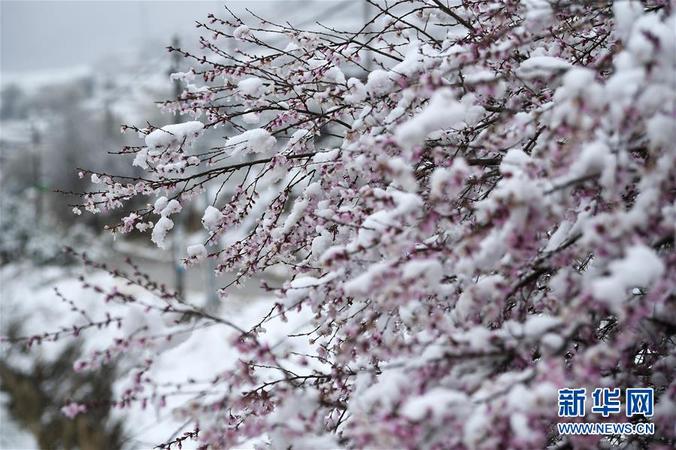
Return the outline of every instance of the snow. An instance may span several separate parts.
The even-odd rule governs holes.
[[[410,164],[405,159],[398,157],[387,159],[386,164],[393,179],[400,188],[408,192],[416,192],[418,189],[418,184]]]
[[[481,120],[485,114],[485,110],[480,104],[480,100],[472,93],[467,93],[461,98],[460,102],[464,105],[466,109],[465,113],[464,122],[467,126],[474,126],[478,124]]]
[[[565,220],[560,223],[558,227],[551,236],[544,250],[546,252],[554,251],[556,249],[562,244],[563,244],[569,233],[573,225],[571,222]]]
[[[502,275],[489,275],[481,278],[473,285],[461,293],[456,303],[452,313],[455,319],[458,323],[462,323],[470,319],[473,315],[477,313],[477,309],[484,303],[499,301],[501,289],[498,287],[506,281]]]
[[[527,337],[538,337],[542,335],[553,328],[558,327],[562,322],[560,318],[547,315],[530,316],[524,325],[524,332]]]
[[[455,198],[460,192],[464,185],[466,179],[470,173],[470,169],[463,157],[458,157],[453,160],[451,167],[439,167],[435,168],[430,177],[430,196],[432,199],[451,198]]]
[[[332,66],[326,71],[324,75],[324,79],[338,84],[345,84],[346,82],[345,76],[341,69],[336,66]]]
[[[469,398],[465,393],[458,391],[438,387],[430,389],[422,395],[408,399],[401,409],[401,413],[406,417],[412,420],[417,421],[424,420],[429,413],[434,418],[439,418],[446,414],[451,414],[455,413],[453,406],[468,406]]]
[[[422,144],[424,140],[431,132],[460,125],[465,118],[465,114],[467,110],[466,106],[456,100],[452,92],[446,89],[442,89],[435,92],[425,108],[411,119],[398,127],[395,132],[394,136],[397,143],[405,149],[409,149],[416,145]]]
[[[251,77],[239,81],[237,87],[238,91],[243,95],[256,98],[260,97],[264,94],[265,90],[265,86],[262,79],[258,77]]]
[[[389,72],[379,69],[377,69],[370,72],[368,76],[365,88],[368,93],[372,96],[379,96],[390,92],[394,84]]]
[[[154,227],[151,236],[151,240],[159,247],[163,249],[167,247],[165,240],[169,231],[173,228],[174,224],[173,221],[166,217],[161,217],[157,222]]]
[[[161,196],[156,199],[156,200],[154,204],[154,208],[153,212],[156,214],[161,214],[162,210],[167,206],[168,202],[168,198],[165,196]]]
[[[223,215],[220,210],[212,206],[208,206],[205,211],[202,218],[202,222],[204,226],[207,230],[214,230],[220,223],[223,217]]]
[[[242,117],[242,121],[247,124],[255,124],[260,122],[260,113],[256,112],[248,112],[250,113],[243,114]]]
[[[595,75],[593,71],[587,68],[579,67],[575,67],[567,72],[564,76],[564,86],[559,90],[557,92],[561,98],[569,98],[583,95],[588,88],[594,84],[595,79]]]
[[[324,252],[326,251],[331,244],[331,234],[322,227],[317,227],[318,234],[313,240],[311,246],[311,252],[312,256],[315,260],[319,260]]]
[[[367,96],[367,90],[361,81],[355,78],[351,78],[347,80],[347,85],[349,94],[345,95],[345,102],[351,105],[357,104],[365,100]]]
[[[148,153],[148,148],[144,148],[142,149],[136,153],[135,157],[132,163],[133,166],[140,167],[140,168],[145,170],[149,167],[147,163]]]
[[[318,152],[313,156],[312,161],[315,163],[323,163],[332,161],[336,160],[340,152],[340,149],[335,149],[331,150],[322,152]]]
[[[510,424],[511,428],[514,433],[519,439],[526,440],[532,438],[533,432],[530,428],[528,424],[528,418],[525,414],[521,413],[515,413],[510,416]]]
[[[297,129],[292,135],[287,143],[285,148],[286,150],[293,149],[314,149],[314,144],[312,134],[309,130],[305,129]]]
[[[435,259],[428,259],[426,260],[415,260],[407,262],[403,267],[402,274],[405,279],[420,280],[424,280],[428,285],[435,286],[441,279],[443,275],[443,268],[440,262]]]
[[[297,200],[294,204],[292,210],[285,220],[281,231],[285,234],[290,232],[296,223],[300,220],[308,206],[310,202],[306,199],[301,200]]]
[[[172,199],[167,203],[165,207],[161,209],[160,215],[164,217],[167,217],[173,214],[175,214],[181,211],[182,210],[182,206],[180,204],[176,199]]]
[[[657,14],[645,14],[636,20],[627,44],[627,49],[638,63],[649,63],[655,56],[654,50],[656,44],[664,49],[665,55],[671,56],[671,61],[676,51],[675,37],[673,21],[668,25],[662,22]]]
[[[410,77],[412,76],[422,69],[424,58],[420,51],[420,42],[416,40],[409,43],[405,52],[405,56],[403,61],[394,66],[391,70],[395,73]]]
[[[443,188],[446,183],[452,176],[452,172],[450,168],[442,167],[435,168],[430,177],[430,198],[440,198],[443,194]]]
[[[185,138],[187,141],[198,136],[204,127],[203,123],[196,121],[189,121],[187,122],[169,125],[164,126],[149,133],[145,138],[145,143],[148,148],[159,148],[168,146],[174,144],[181,144]]]
[[[468,448],[488,448],[497,447],[499,443],[494,438],[491,442],[488,431],[492,425],[489,418],[491,417],[486,404],[481,404],[474,409],[469,417],[465,420],[463,432],[463,440]],[[489,439],[489,443],[485,441]]]
[[[596,298],[608,302],[611,307],[622,303],[626,299],[628,289],[636,287],[648,287],[664,273],[665,269],[663,262],[651,248],[638,244],[629,248],[623,258],[611,262],[608,267],[610,272],[608,276],[596,279],[592,284],[592,293]]]
[[[521,77],[528,78],[547,76],[567,70],[573,66],[567,61],[560,58],[549,56],[531,56],[520,64],[518,71],[518,73]]]
[[[208,254],[207,250],[204,245],[200,244],[196,244],[187,247],[187,253],[190,258],[194,258],[199,261],[205,259]]]
[[[226,147],[233,147],[232,155],[258,153],[267,153],[274,147],[276,140],[266,129],[258,128],[246,131],[236,136],[230,137],[226,142]]]
[[[301,276],[296,278],[290,282],[290,288],[295,289],[304,289],[310,287],[317,286],[321,284],[317,278],[309,276]]]
[[[357,385],[354,394],[347,409],[355,414],[368,413],[375,404],[379,403],[385,408],[390,408],[392,403],[399,395],[409,382],[408,376],[401,370],[394,369],[390,370],[386,370],[379,374],[377,380],[373,383],[369,384],[365,378],[366,374],[361,377],[361,386]]]
[[[507,153],[503,158],[500,164],[500,169],[501,173],[505,174],[510,173],[514,173],[517,171],[521,171],[528,163],[531,159],[526,153],[519,149],[510,149]]]
[[[353,296],[363,296],[367,294],[375,280],[382,276],[386,270],[388,270],[390,266],[390,262],[379,262],[371,265],[361,274],[343,284],[343,288],[346,294]],[[322,256],[326,259],[326,254]]]
[[[605,172],[607,170],[612,170],[612,166],[614,159],[609,148],[604,142],[597,141],[586,145],[583,149],[581,153],[571,167],[569,173],[570,179],[574,179],[592,174]]]
[[[153,212],[163,217],[168,217],[173,214],[179,213],[182,209],[181,204],[175,199],[170,200],[165,196],[159,196],[156,200],[153,206]]]
[[[527,28],[532,32],[539,32],[545,29],[551,22],[553,14],[552,7],[548,0],[524,0],[527,10],[525,17]]]
[[[626,42],[631,34],[634,24],[643,14],[643,5],[637,1],[626,0],[626,1],[613,2],[612,8],[615,20],[615,27],[614,32],[617,37]]]
[[[241,41],[245,40],[250,34],[250,30],[248,26],[242,24],[236,28],[235,28],[233,32],[233,36],[236,40]]]
[[[363,222],[363,226],[358,233],[356,240],[351,244],[355,247],[364,246],[368,246],[380,240],[383,232],[388,227],[392,227],[401,226],[403,221],[407,220],[409,216],[417,212],[423,201],[418,194],[392,190],[388,192],[396,206],[394,209],[386,209],[377,211],[367,217]]]
[[[657,148],[663,146],[665,147],[674,142],[676,142],[676,127],[674,127],[674,119],[663,114],[657,114],[648,121],[646,131],[651,143],[652,147]]]

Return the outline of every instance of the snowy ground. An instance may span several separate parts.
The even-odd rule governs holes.
[[[113,327],[83,332],[80,339],[85,354],[109,347],[114,338],[122,337],[133,329],[146,325],[156,334],[168,329],[166,317],[136,309],[103,303],[102,295],[82,287],[78,277],[82,272],[82,268],[39,267],[18,263],[3,267],[0,271],[0,283],[2,287],[2,335],[11,321],[21,321],[24,335],[54,330],[80,323],[82,319],[54,294],[55,288],[85,311],[95,320],[102,318],[106,312],[125,317],[121,330]],[[183,382],[190,378],[206,380],[231,367],[237,360],[237,353],[228,343],[234,331],[222,326],[212,326],[184,333],[184,339],[173,339],[152,369],[151,375],[159,382]],[[174,416],[173,408],[187,405],[192,399],[191,395],[168,397],[169,408],[131,409],[114,413],[123,415],[130,431],[129,449],[150,448],[166,440],[180,430],[184,421]],[[271,299],[262,297],[262,290],[244,287],[220,304],[218,314],[246,329],[259,321],[272,307]],[[119,291],[148,299],[149,293],[100,271],[90,272],[85,275],[87,281],[106,290],[116,287]],[[14,366],[29,367],[34,358],[53,359],[67,343],[67,339],[36,346],[28,358],[13,352],[9,360]],[[3,439],[0,443],[2,450],[36,449],[30,436],[17,430],[3,413]],[[269,341],[273,344],[285,339],[287,334],[299,331],[307,324],[308,318],[302,313],[285,323],[277,322],[266,326]],[[205,293],[196,289],[205,285],[200,282],[201,272],[193,271],[188,278],[188,300],[197,305],[204,305],[206,301]],[[171,279],[171,266],[146,255],[142,260],[143,267],[156,275]],[[113,387],[118,394],[130,385],[130,380],[122,376]],[[136,362],[150,355],[136,349]],[[113,265],[122,265],[123,255],[113,257]],[[125,367],[126,373],[131,373],[133,367]]]

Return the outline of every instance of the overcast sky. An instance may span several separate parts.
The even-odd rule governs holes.
[[[186,40],[195,35],[194,21],[205,19],[209,12],[220,13],[225,2],[234,10],[242,10],[247,7],[254,10],[274,11],[274,18],[278,20],[282,17],[293,22],[307,19],[308,14],[317,14],[340,3],[346,6],[335,10],[335,15],[353,14],[359,11],[359,5],[363,0],[342,1],[328,0],[319,2],[306,0],[291,1],[287,0],[235,1],[230,0],[210,1],[104,1],[100,0],[78,1],[68,1],[0,0],[0,71],[7,73],[63,68],[93,64],[112,53],[123,53],[137,47],[143,42],[151,41],[163,46],[169,43],[172,35],[177,34]]]

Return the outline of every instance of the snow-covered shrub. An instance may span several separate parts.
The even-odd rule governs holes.
[[[92,212],[118,208],[139,195],[148,203],[112,229],[118,232],[147,231],[159,247],[171,238],[175,217],[205,189],[211,198],[202,222],[209,235],[204,248],[220,272],[234,272],[236,283],[283,265],[291,274],[258,324],[247,328],[167,296],[164,312],[190,318],[192,325],[229,327],[239,356],[225,372],[195,375],[189,391],[200,391],[178,414],[197,428],[163,446],[196,437],[205,448],[232,448],[253,442],[274,448],[542,448],[559,443],[565,448],[597,448],[604,437],[561,437],[555,432],[557,389],[567,387],[654,387],[656,435],[621,439],[628,447],[674,445],[676,413],[674,322],[676,191],[676,17],[669,2],[421,1],[374,3],[374,19],[355,32],[326,28],[313,32],[267,21],[212,17],[202,24],[204,55],[173,48],[194,64],[192,70],[174,76],[186,82],[184,94],[164,108],[191,117],[182,124],[136,130],[146,142],[124,149],[147,174],[134,180],[96,172],[100,192],[83,195],[82,207]],[[123,407],[177,388],[138,374]],[[307,323],[282,339],[270,339],[269,322],[306,312]],[[224,145],[206,150],[193,145],[203,133],[227,133]],[[206,259],[203,248],[191,247],[186,256],[187,265]],[[142,347],[151,354],[164,348],[149,337]],[[158,198],[179,203],[169,211],[156,207]],[[149,375],[154,359],[147,357],[138,373]],[[110,294],[108,300],[136,305],[123,296]],[[186,329],[184,319],[175,321],[177,333]],[[220,189],[228,181],[236,183],[234,191]],[[230,285],[220,291],[227,301]]]
[[[120,449],[128,438],[124,433],[124,428],[120,418],[110,418],[111,411],[112,385],[116,375],[114,370],[109,367],[81,374],[72,374],[72,367],[81,350],[72,344],[49,360],[37,358],[28,363],[26,355],[4,354],[0,358],[0,391],[3,396],[3,406],[11,415],[17,428],[28,433],[31,442],[27,442],[25,447],[16,447],[16,441],[2,448],[30,448],[53,449],[70,448],[110,450]],[[85,406],[71,401],[70,397],[73,393],[98,399],[98,406],[86,415],[78,413],[86,411]],[[8,423],[3,420],[3,438],[7,437]],[[23,355],[23,364],[14,364],[17,360],[21,360]],[[14,323],[17,328],[21,325]]]
[[[0,203],[2,211],[0,215],[0,265],[28,260],[37,265],[52,264],[60,265],[72,263],[76,261],[63,252],[64,245],[77,246],[90,245],[90,255],[97,255],[102,256],[105,252],[102,245],[91,245],[95,240],[92,232],[82,224],[76,224],[64,230],[62,226],[57,226],[55,221],[47,213],[39,217],[36,213],[36,193],[33,189],[26,194],[13,193],[10,189],[0,190]]]

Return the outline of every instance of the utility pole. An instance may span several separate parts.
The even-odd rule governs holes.
[[[34,207],[34,215],[35,225],[38,226],[42,223],[43,209],[42,192],[43,188],[42,177],[42,160],[41,137],[40,132],[37,125],[34,122],[31,126],[31,135],[33,183]]]
[[[211,312],[216,310],[219,303],[219,299],[217,294],[216,279],[215,271],[216,267],[215,261],[211,258],[207,258],[205,262],[205,276],[207,283],[206,290],[207,288],[206,297],[206,309]],[[204,209],[206,209],[210,204],[208,191],[205,189],[203,193]],[[208,239],[208,232],[207,237]]]
[[[179,297],[185,299],[185,278],[186,270],[181,261],[181,255],[185,248],[185,229],[184,214],[179,213],[176,217],[175,222],[175,230],[172,248],[172,258],[174,266],[175,276],[175,285],[176,291]],[[172,65],[169,74],[174,73],[179,71],[181,55],[177,52],[172,52]],[[175,98],[178,99],[182,92],[181,82],[177,79],[173,81],[173,93]],[[174,36],[172,43],[173,48],[179,48],[180,44],[178,36]],[[181,123],[183,119],[178,111],[174,123]]]
[[[372,4],[368,1],[364,1],[362,13],[363,13],[363,20],[364,24],[368,24],[373,17]],[[372,62],[371,60],[372,56],[370,50],[366,49],[364,50],[365,58],[363,65],[367,72],[370,72],[372,67]],[[364,39],[366,43],[370,38],[370,34],[369,32],[373,29],[369,23],[364,31],[366,32]]]

